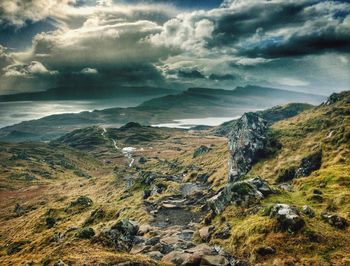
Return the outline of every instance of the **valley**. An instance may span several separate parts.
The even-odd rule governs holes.
[[[67,127],[59,136],[48,141],[2,142],[0,148],[0,259],[3,265],[234,265],[346,265],[350,263],[349,221],[350,205],[349,175],[350,155],[350,92],[331,95],[324,103],[315,107],[304,104],[290,104],[252,113],[246,113],[238,119],[215,127],[184,129],[153,127],[135,122],[129,122],[118,127],[101,123],[66,132]]]

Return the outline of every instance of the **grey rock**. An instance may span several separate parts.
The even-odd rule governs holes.
[[[301,218],[298,212],[295,208],[290,206],[286,204],[275,204],[271,209],[269,212],[270,217],[275,218],[277,219],[278,225],[278,230],[282,231],[286,231],[290,232],[295,233],[302,229],[305,224],[304,220]]]
[[[100,208],[98,209],[97,209],[91,212],[90,217],[87,218],[84,223],[84,226],[90,225],[99,220],[104,218],[106,215],[105,211],[101,208]]]
[[[345,229],[348,225],[348,221],[344,218],[332,213],[325,212],[321,214],[322,221],[323,220],[332,226],[337,228],[340,229]]]
[[[165,256],[160,252],[158,251],[152,251],[145,254],[151,258],[151,259],[159,261]]]
[[[71,208],[77,207],[84,208],[90,207],[93,203],[93,202],[89,197],[83,196],[78,197],[76,200],[75,200],[71,202],[68,208],[68,209]]]
[[[229,149],[230,153],[229,168],[229,181],[232,182],[237,181],[240,177],[248,172],[251,168],[254,163],[259,157],[259,155],[263,152],[265,148],[267,143],[266,138],[268,126],[266,121],[256,114],[254,113],[245,113],[233,126],[229,135]]]
[[[261,199],[274,192],[270,187],[267,182],[263,180],[259,177],[256,178],[230,183],[217,194],[213,197],[208,200],[208,203],[212,210],[217,214],[221,213],[229,204],[234,204],[240,206],[247,207],[253,204],[258,203]]]
[[[14,210],[15,213],[19,216],[23,215],[25,213],[25,209],[18,203],[16,203]]]
[[[315,213],[313,209],[309,206],[308,205],[304,205],[302,211],[304,214],[311,218],[315,217]]]
[[[207,226],[200,228],[198,231],[200,237],[202,241],[207,242],[209,242],[213,232],[215,228],[214,226]]]
[[[149,239],[147,239],[145,243],[146,245],[150,245],[152,246],[157,244],[158,242],[159,244],[160,238],[161,237],[156,236],[154,237],[153,237]]]
[[[229,265],[229,261],[223,256],[219,255],[206,255],[201,258],[200,266],[225,266]]]
[[[81,229],[77,232],[76,236],[79,238],[84,239],[88,239],[92,238],[95,234],[95,231],[90,227],[85,227]]]
[[[102,233],[104,237],[108,239],[118,251],[130,251],[132,247],[134,244],[135,238],[138,232],[139,228],[139,227],[136,222],[132,221],[128,219],[124,219],[113,226],[110,229],[106,230]]]

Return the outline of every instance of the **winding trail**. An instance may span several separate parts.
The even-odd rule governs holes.
[[[128,164],[129,167],[132,167],[135,161],[135,160],[132,155],[132,151],[133,152],[137,149],[133,147],[126,147],[122,149],[119,147],[118,147],[116,139],[110,138],[112,141],[113,145],[116,150],[121,150],[123,155],[126,157],[129,163]],[[106,135],[107,131],[105,127],[101,127],[102,129],[102,131],[101,136],[105,138],[106,138]]]

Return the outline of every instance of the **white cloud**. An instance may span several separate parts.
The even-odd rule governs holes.
[[[80,73],[89,75],[93,75],[98,74],[98,70],[94,68],[93,68],[85,67],[87,68],[83,68],[80,72]]]
[[[36,61],[33,61],[28,64],[18,64],[10,65],[4,68],[4,76],[9,77],[32,77],[38,75],[54,75],[58,74],[58,72],[49,70],[40,62]]]

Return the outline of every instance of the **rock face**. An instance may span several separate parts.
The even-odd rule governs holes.
[[[229,148],[230,152],[229,169],[230,169],[229,176],[229,181],[232,182],[237,181],[240,177],[248,172],[251,168],[253,164],[259,157],[262,152],[263,152],[266,145],[266,136],[268,127],[267,122],[255,113],[246,113],[235,123],[229,135]]]
[[[295,178],[301,177],[308,176],[314,171],[318,170],[321,166],[322,160],[322,151],[321,149],[303,158],[300,163],[299,167],[292,166],[292,167],[282,170],[276,180],[278,183],[287,182]]]
[[[211,208],[216,214],[220,214],[224,210],[226,206],[233,203],[233,204],[241,206],[249,206],[258,203],[261,199],[270,194],[274,192],[269,186],[266,181],[263,180],[259,177],[257,177],[252,179],[230,183],[216,195],[208,200],[208,203]]]
[[[281,231],[286,231],[290,232],[295,233],[302,229],[305,224],[304,220],[301,218],[297,210],[294,208],[286,204],[277,204],[273,206],[269,212],[270,217],[272,218],[276,218],[278,223],[278,227],[277,229]]]
[[[121,251],[125,251],[129,252],[134,244],[135,238],[138,232],[139,228],[139,226],[134,222],[130,220],[126,219],[124,219],[113,226],[108,230],[106,230],[102,233],[104,238],[105,238],[111,242],[116,249],[116,250]]]

